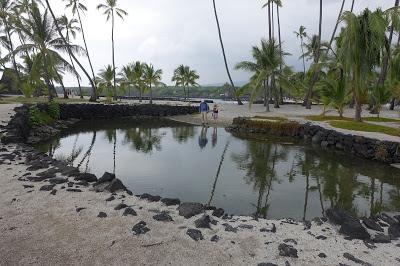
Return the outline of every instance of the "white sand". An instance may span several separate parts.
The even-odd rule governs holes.
[[[194,228],[195,217],[187,220],[177,215],[176,207],[167,207],[159,203],[152,203],[132,197],[127,197],[124,202],[134,208],[138,212],[138,217],[122,217],[123,210],[115,212],[114,208],[121,200],[106,202],[109,194],[92,192],[84,188],[82,193],[72,193],[60,189],[61,185],[57,185],[58,193],[54,196],[46,192],[38,191],[40,187],[48,182],[34,183],[18,181],[17,178],[26,173],[27,166],[17,162],[25,162],[23,160],[10,163],[6,162],[0,165],[0,265],[175,265],[256,265],[261,262],[271,262],[283,266],[287,260],[292,265],[337,265],[341,263],[349,265],[356,265],[342,256],[346,251],[358,258],[375,265],[399,265],[399,248],[394,245],[400,242],[389,244],[378,244],[376,249],[368,249],[360,240],[346,241],[329,223],[318,226],[313,223],[310,234],[327,236],[328,240],[317,240],[299,225],[282,224],[278,221],[253,221],[248,217],[233,217],[240,220],[231,225],[249,224],[256,226],[252,229],[240,229],[237,233],[225,232],[221,222],[211,230],[202,229],[205,240],[196,242],[186,235],[186,228]],[[299,259],[279,257],[278,245],[288,238],[292,238],[299,243],[293,246],[298,249]],[[158,222],[152,219],[154,209],[170,211],[174,221],[170,223]],[[131,227],[141,220],[146,222],[151,231],[142,236],[132,236]],[[259,229],[266,227],[270,229],[273,222],[277,225],[277,233],[260,233]],[[217,243],[210,242],[210,238],[217,233],[222,239]],[[109,217],[102,219],[96,217],[100,210],[106,212]],[[88,208],[77,214],[75,207],[83,207]],[[328,257],[324,259],[318,257],[319,252],[325,253]],[[34,189],[24,189],[22,185],[34,185]],[[9,152],[18,148],[14,145],[8,145]]]

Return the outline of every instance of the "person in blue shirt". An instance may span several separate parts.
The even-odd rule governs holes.
[[[208,123],[208,119],[207,117],[209,110],[210,110],[208,105],[205,101],[204,99],[200,104],[199,108],[199,112],[201,113],[202,124],[205,125]]]

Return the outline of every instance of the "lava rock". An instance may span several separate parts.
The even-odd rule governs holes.
[[[57,191],[56,189],[53,189],[50,194],[52,195],[56,195]]]
[[[94,174],[86,173],[80,173],[76,178],[75,176],[75,180],[78,181],[85,181],[90,183],[95,182],[99,181],[98,180],[97,178]]]
[[[370,235],[367,231],[361,224],[358,220],[354,219],[350,220],[347,220],[343,223],[342,224],[340,229],[339,232],[354,239],[362,239],[360,240],[370,239]]]
[[[321,240],[325,240],[328,238],[326,236],[320,235],[316,237],[316,239]]]
[[[101,178],[97,180],[96,185],[108,182],[110,182],[115,179],[115,175],[107,172],[105,172]]]
[[[375,235],[373,239],[371,240],[375,243],[391,243],[391,237],[387,235],[379,233],[380,234]]]
[[[56,177],[54,178],[49,179],[49,183],[52,184],[61,184],[66,183],[69,181],[67,180],[69,179]]]
[[[311,222],[306,220],[304,221],[303,222],[304,226],[304,230],[310,230],[312,226]]]
[[[186,233],[189,236],[194,240],[197,241],[202,240],[204,239],[201,231],[196,229],[188,229]]]
[[[387,214],[385,213],[383,213],[379,215],[378,214],[378,218],[390,225],[394,225],[398,223],[396,220],[396,219],[393,218]]]
[[[134,235],[140,235],[145,234],[151,230],[145,225],[147,225],[144,221],[140,221],[140,222],[133,226],[132,230]]]
[[[108,215],[104,212],[99,212],[98,216],[96,217],[102,218],[106,218],[107,216]]]
[[[114,179],[103,189],[112,193],[123,190],[127,189],[126,188],[123,184],[121,180],[117,179]]]
[[[160,196],[155,196],[150,194],[144,193],[146,194],[141,195],[140,199],[145,199],[150,202],[158,202],[162,199],[161,198]]]
[[[65,190],[68,192],[70,192],[79,193],[83,191],[80,189],[69,188]]]
[[[237,228],[234,228],[232,225],[225,223],[223,224],[221,224],[225,227],[225,231],[230,232],[237,233]]]
[[[210,215],[204,215],[198,219],[194,222],[197,229],[198,228],[204,228],[211,229],[211,224],[210,226],[211,220],[209,216]]]
[[[39,190],[42,191],[52,191],[55,186],[56,185],[46,185],[42,186]]]
[[[221,238],[217,235],[213,235],[215,236],[211,237],[210,241],[213,242],[218,242],[220,239]]]
[[[38,176],[28,176],[25,178],[29,181],[34,182],[41,182],[49,178]]]
[[[76,186],[81,186],[88,187],[89,185],[89,183],[85,181],[80,181],[74,184],[78,185]]]
[[[260,263],[256,266],[279,266],[277,264],[271,263]]]
[[[22,186],[26,189],[30,188],[34,188],[34,186],[32,185],[24,185]]]
[[[251,230],[255,227],[252,225],[242,224],[238,226],[240,227],[238,228]]]
[[[320,253],[319,252],[318,257],[323,258],[327,258],[327,255],[324,253]]]
[[[136,211],[132,208],[130,207],[126,207],[128,208],[125,208],[123,215],[123,216],[127,216],[129,215],[133,216],[137,216],[137,215]]]
[[[161,213],[154,215],[153,218],[155,220],[165,222],[169,222],[173,221],[172,217],[167,213],[165,212],[161,212]]]
[[[184,218],[188,219],[203,212],[204,210],[204,208],[202,204],[198,203],[183,203],[178,207],[179,215],[184,217]]]
[[[36,171],[42,169],[49,168],[49,164],[46,162],[41,160],[37,160],[37,161],[30,162],[30,164],[31,166],[27,168],[27,171]]]
[[[167,206],[181,205],[179,204],[181,203],[180,199],[168,198],[165,198],[161,199],[161,202],[165,204]]]
[[[394,224],[389,226],[388,231],[389,235],[392,240],[396,240],[396,239],[400,238],[400,224]]]
[[[111,196],[105,200],[109,202],[110,201],[116,200],[115,199],[115,197],[114,196]]]
[[[87,209],[83,207],[78,207],[77,209],[76,207],[76,212],[79,213],[83,210]]]
[[[344,253],[343,256],[345,258],[358,264],[360,264],[364,266],[371,266],[373,265],[369,263],[361,260],[348,253]]]
[[[330,221],[334,223],[334,224],[341,225],[346,221],[355,219],[350,213],[342,209],[338,208],[331,208],[326,211],[326,214]]]
[[[383,228],[377,223],[372,219],[370,218],[364,218],[362,221],[365,226],[370,229],[373,230],[381,232],[384,232]]]
[[[115,210],[119,210],[124,209],[128,207],[129,206],[123,203],[121,203],[117,205],[114,209]]]
[[[298,253],[297,249],[296,249],[289,245],[283,243],[278,246],[279,254],[280,256],[287,257],[298,258]]]
[[[297,245],[297,241],[293,239],[286,239],[282,241],[285,243],[291,243],[295,245]]]
[[[215,210],[212,212],[213,217],[214,216],[220,218],[223,216],[225,211],[221,208],[219,208]]]

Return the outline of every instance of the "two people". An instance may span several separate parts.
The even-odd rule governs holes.
[[[210,111],[210,109],[208,105],[204,99],[200,104],[199,108],[199,112],[201,113],[202,124],[203,126],[208,124],[208,114]],[[218,106],[215,104],[212,111],[212,116],[213,118],[215,123],[216,123],[218,119],[219,111]]]

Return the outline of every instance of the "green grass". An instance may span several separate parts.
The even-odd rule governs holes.
[[[0,104],[11,104],[15,103],[28,104],[43,103],[47,103],[49,98],[45,97],[36,97],[28,98],[20,96],[16,96],[18,97],[10,97],[4,98],[0,100]],[[74,98],[76,99],[70,99],[56,98],[55,101],[59,103],[72,103],[77,102],[75,103],[82,102],[88,102],[88,100],[84,99]]]
[[[332,121],[331,120],[330,125],[336,128],[338,128],[357,131],[368,132],[372,132],[381,133],[393,136],[400,136],[400,129],[379,125],[372,124],[364,122],[346,121]]]
[[[315,116],[306,116],[305,118],[308,120],[319,122],[330,121],[350,121],[354,120],[354,119],[346,117],[342,117],[342,118],[338,116],[326,116],[319,115]]]
[[[262,120],[277,121],[287,121],[287,118],[283,117],[276,117],[260,116],[256,116],[251,119],[258,120]]]
[[[379,117],[381,118],[375,117],[367,117],[363,118],[364,121],[373,122],[385,122],[396,123],[400,123],[400,120],[398,119],[389,118]]]

